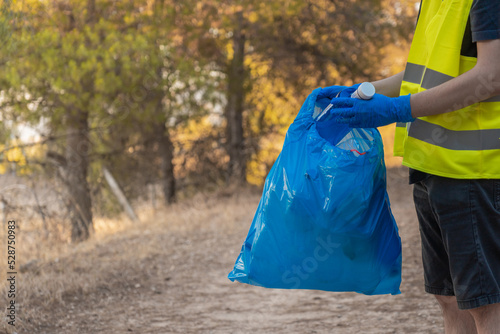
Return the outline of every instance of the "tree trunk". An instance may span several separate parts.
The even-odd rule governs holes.
[[[87,3],[87,9],[86,22],[91,25],[93,25],[96,21],[96,11],[95,0],[88,0]]]
[[[158,152],[160,159],[160,178],[161,186],[164,196],[166,204],[168,205],[176,201],[176,190],[175,188],[176,184],[174,175],[173,154],[173,144],[170,138],[168,130],[163,122],[156,127],[156,135],[158,146]]]
[[[229,163],[229,168],[228,172],[230,180],[238,182],[246,182],[246,156],[244,150],[243,121],[243,106],[245,94],[244,89],[245,71],[244,66],[245,36],[243,32],[243,17],[241,11],[236,14],[237,23],[233,35],[233,46],[234,54],[228,68],[227,107],[226,105],[227,128]]]
[[[76,242],[86,240],[94,230],[92,218],[92,209],[90,193],[87,178],[89,163],[89,152],[90,148],[88,119],[89,115],[89,110],[82,110],[68,109],[66,113],[66,127],[67,135],[64,172],[64,180],[68,189],[68,205],[70,214],[71,230],[71,238],[72,242]],[[87,0],[86,24],[92,26],[96,19],[96,15],[95,0]],[[82,83],[88,92],[93,92],[93,84],[86,81]]]
[[[164,108],[163,101],[165,94],[162,87],[164,70],[163,65],[159,65],[156,69],[156,80],[158,87],[151,91],[152,96],[151,99],[156,102],[154,117],[155,122],[154,129],[154,137],[158,145],[158,153],[160,160],[160,178],[161,188],[163,192],[166,206],[176,201],[176,181],[174,175],[173,155],[174,149],[166,123],[167,121],[166,112]],[[156,41],[160,41],[159,32],[162,21],[164,5],[164,0],[154,0],[154,13]],[[160,45],[158,45],[156,50],[159,60],[163,57],[160,51]]]
[[[88,129],[88,112],[71,110],[67,112],[67,134],[65,179],[69,195],[69,201],[71,228],[71,240],[75,242],[88,239],[93,230],[91,200],[89,188],[87,181],[87,176],[89,161],[88,155],[90,147],[90,143],[88,140],[89,127]]]

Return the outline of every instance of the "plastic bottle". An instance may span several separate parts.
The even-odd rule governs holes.
[[[375,92],[375,87],[369,82],[364,82],[360,84],[360,85],[354,93],[352,93],[351,98],[357,98],[365,100],[369,100],[370,99],[374,96]]]

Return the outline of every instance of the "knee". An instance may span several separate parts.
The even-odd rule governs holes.
[[[457,301],[455,296],[449,296],[435,295],[435,297],[439,304],[443,312],[454,311],[458,310],[458,308]]]
[[[491,318],[493,318],[500,319],[500,303],[496,303],[498,304],[491,304],[468,310],[474,318],[476,321],[481,322],[486,319]]]

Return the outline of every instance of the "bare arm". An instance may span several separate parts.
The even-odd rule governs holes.
[[[453,111],[500,94],[500,39],[495,40],[481,41],[477,42],[478,59],[475,67],[459,76],[431,89],[418,93],[412,95],[410,99],[412,115],[414,117],[419,117],[439,114]]]
[[[392,76],[371,83],[375,86],[376,93],[384,95],[388,97],[399,97],[400,89],[404,74],[404,70]]]

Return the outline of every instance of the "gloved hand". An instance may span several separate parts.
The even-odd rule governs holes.
[[[346,86],[332,86],[328,87],[322,88],[318,95],[317,99],[323,98],[327,98],[332,99],[336,97],[338,93],[347,88]]]
[[[350,87],[343,89],[338,96],[339,97],[351,97],[352,93],[354,93],[361,84],[362,83],[358,83]]]
[[[341,97],[331,100],[332,106],[330,111],[336,122],[347,124],[353,128],[373,128],[397,122],[411,122],[416,119],[411,116],[410,94],[403,96],[392,98],[379,94],[375,94],[372,99],[366,100],[351,98],[345,98]]]

